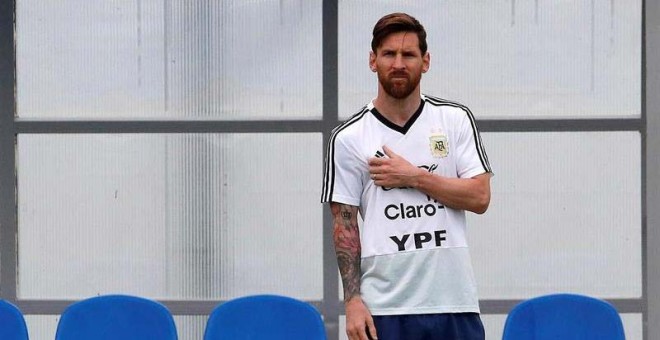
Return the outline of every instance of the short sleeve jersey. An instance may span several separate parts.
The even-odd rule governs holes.
[[[450,208],[419,191],[411,188],[391,188],[376,186],[370,177],[367,160],[372,157],[387,157],[381,146],[385,145],[417,167],[437,175],[455,178],[468,178],[492,172],[472,113],[465,106],[422,94],[419,108],[403,128],[395,125],[382,116],[371,103],[333,130],[328,145],[321,202],[342,203],[358,207],[363,222],[360,228],[361,254],[361,296],[373,315],[479,312],[477,292],[466,237],[465,211]]]

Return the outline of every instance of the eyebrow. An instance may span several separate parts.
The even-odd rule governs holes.
[[[395,52],[400,51],[400,53],[405,54],[420,54],[421,56],[421,51],[413,47],[414,48],[393,48],[381,47],[380,51],[381,53],[390,52]]]

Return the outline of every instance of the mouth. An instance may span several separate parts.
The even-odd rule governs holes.
[[[390,76],[391,79],[408,79],[408,75],[406,73],[402,73],[398,72],[400,73],[392,73]]]

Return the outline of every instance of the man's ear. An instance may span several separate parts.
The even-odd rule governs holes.
[[[430,53],[428,52],[427,51],[423,57],[423,63],[422,72],[425,73],[430,69]]]
[[[369,66],[372,72],[376,72],[376,62],[375,64],[376,57],[375,53],[372,51],[370,51],[369,58]]]

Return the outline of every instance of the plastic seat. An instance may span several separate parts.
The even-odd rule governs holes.
[[[16,306],[9,302],[4,300],[0,300],[0,339],[7,340],[28,340],[28,332],[24,317],[20,310]]]
[[[324,324],[318,311],[308,303],[287,297],[275,295],[254,295],[235,299],[215,307],[208,319],[204,336],[205,340],[225,339],[238,340],[283,340],[300,339],[309,340],[326,339]]]
[[[106,295],[83,300],[70,305],[62,314],[57,327],[56,340],[72,340],[83,339],[108,340],[112,339],[133,340],[153,339],[158,340],[177,340],[177,332],[172,315],[165,306],[155,301],[139,297],[124,295]]]
[[[552,339],[573,340],[624,340],[625,336],[621,319],[616,309],[606,301],[582,295],[568,294],[554,294],[533,298],[523,302],[514,307],[507,317],[503,333],[503,340],[548,340]]]

